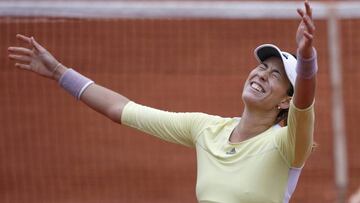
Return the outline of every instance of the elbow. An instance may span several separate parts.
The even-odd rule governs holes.
[[[127,99],[122,99],[124,100],[115,101],[117,102],[112,102],[112,104],[108,106],[108,107],[105,112],[106,116],[113,121],[117,123],[121,124],[121,119],[123,110],[127,103],[131,101]]]
[[[114,105],[113,105],[107,109],[106,114],[107,117],[113,121],[117,123],[121,124],[121,118],[123,106],[124,105],[118,104]]]

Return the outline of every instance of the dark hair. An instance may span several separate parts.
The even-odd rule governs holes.
[[[275,119],[275,124],[277,124],[281,122],[282,120],[285,127],[286,125],[287,127],[288,110],[290,109],[282,109],[277,116],[276,121]],[[291,84],[290,87],[288,90],[287,95],[289,96],[293,96],[294,90],[293,86]],[[318,147],[318,143],[314,141],[313,145],[312,146],[312,151],[310,152],[314,152],[316,147]],[[297,56],[296,55],[292,53],[291,55],[293,55],[297,60]]]
[[[282,120],[285,127],[286,126],[287,126],[288,110],[289,109],[282,109],[277,116],[275,122],[275,124],[280,123]],[[289,96],[293,96],[294,90],[293,86],[291,84],[290,87],[287,92],[288,97]],[[297,58],[296,54],[291,53],[292,57],[293,56],[296,60]]]
[[[282,109],[278,114],[275,121],[275,124],[280,123],[282,120],[285,127],[287,125],[288,111],[290,109]],[[289,96],[293,96],[294,90],[293,86],[291,84],[290,87],[287,92],[288,97]]]

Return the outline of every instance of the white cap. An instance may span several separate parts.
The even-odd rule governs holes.
[[[296,58],[292,55],[290,53],[281,51],[278,47],[272,44],[264,44],[259,46],[254,50],[255,58],[261,63],[268,58],[273,56],[281,58],[284,66],[285,67],[285,71],[289,80],[294,88],[295,88],[295,83],[297,74],[296,71],[296,66],[297,62]]]

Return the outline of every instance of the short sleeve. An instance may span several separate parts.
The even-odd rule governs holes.
[[[121,123],[130,127],[132,127],[141,131],[159,138],[166,141],[190,147],[194,147],[196,142],[197,136],[201,130],[214,116],[209,115],[202,113],[183,113],[171,112],[160,110],[134,103],[135,102],[130,102],[124,107],[121,118]]]
[[[310,153],[312,149],[313,142],[314,122],[315,118],[314,111],[314,101],[312,105],[305,109],[300,109],[295,106],[291,100],[289,111],[288,118],[288,126],[283,128],[279,130],[279,134],[275,137],[275,141],[278,148],[283,157],[285,158],[288,163],[290,167],[302,167]]]

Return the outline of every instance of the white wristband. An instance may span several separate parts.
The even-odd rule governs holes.
[[[85,90],[87,87],[94,83],[93,81],[88,78],[84,76],[72,69],[68,69],[61,77],[59,80],[59,85],[72,95],[78,100],[80,99],[81,95]]]
[[[301,78],[308,79],[309,79],[313,78],[316,74],[318,70],[317,59],[317,53],[315,48],[313,48],[313,53],[312,57],[308,59],[304,59],[300,54],[298,50],[297,59],[297,64],[296,68],[297,76]]]

